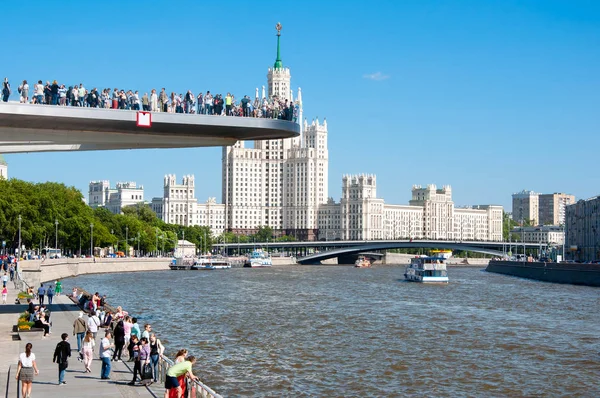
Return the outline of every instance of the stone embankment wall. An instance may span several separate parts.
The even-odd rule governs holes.
[[[391,265],[396,264],[409,264],[414,255],[410,254],[396,253],[391,253],[387,252],[382,261],[383,264],[387,264]],[[487,266],[490,260],[483,258],[467,258],[468,264],[464,263],[465,258],[459,257],[452,257],[447,261],[447,265],[466,266],[472,265],[477,266]],[[374,263],[378,265],[378,262]]]
[[[167,270],[171,262],[171,258],[97,258],[95,262],[91,259],[72,259],[68,259],[46,260],[45,261],[37,260],[21,261],[19,264],[25,282],[31,286],[37,286],[41,283],[85,274],[104,273],[135,272]]]

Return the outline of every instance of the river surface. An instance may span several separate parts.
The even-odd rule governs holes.
[[[600,289],[540,282],[484,272],[481,268],[450,268],[448,285],[425,285],[403,281],[404,266],[390,266],[361,269],[345,266],[281,266],[270,269],[236,269],[216,271],[169,271],[91,275],[68,279],[64,282],[65,292],[75,285],[108,295],[108,303],[122,306],[140,319],[139,324],[150,322],[171,355],[179,348],[187,347],[200,360],[195,371],[205,383],[226,397],[402,397],[495,397],[600,396]]]

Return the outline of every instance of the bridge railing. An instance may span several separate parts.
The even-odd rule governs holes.
[[[186,379],[186,389],[188,393],[187,397],[192,398],[222,398],[222,396],[200,381],[198,380],[194,380]],[[160,383],[164,383],[168,369],[175,364],[173,361],[167,357],[162,354],[159,359],[159,368],[157,378]]]

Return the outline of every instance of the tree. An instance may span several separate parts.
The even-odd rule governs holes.
[[[273,239],[273,230],[271,227],[267,226],[258,226],[258,231],[254,234],[254,238],[256,242],[261,242],[272,241]]]

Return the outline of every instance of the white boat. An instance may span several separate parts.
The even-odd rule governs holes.
[[[253,251],[246,262],[245,261],[244,267],[258,268],[261,267],[272,267],[272,260],[268,252],[264,252],[261,248]]]
[[[411,281],[423,283],[448,283],[449,281],[447,274],[446,263],[446,259],[443,257],[429,257],[426,256],[422,257],[417,257],[412,259],[410,265],[406,268],[404,276],[407,281]]]
[[[227,269],[231,268],[231,264],[229,262],[227,258],[220,256],[202,256],[197,258],[195,262],[191,269],[198,270],[206,270]]]
[[[371,263],[368,258],[367,258],[364,256],[359,256],[357,260],[355,262],[355,267],[360,268],[366,268],[371,267]]]
[[[431,255],[435,257],[442,257],[447,260],[451,258],[453,253],[453,251],[448,249],[433,249],[435,250],[430,250]]]

